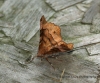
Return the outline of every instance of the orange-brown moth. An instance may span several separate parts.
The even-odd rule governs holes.
[[[64,52],[69,51],[73,49],[73,44],[72,43],[68,43],[68,44],[63,41],[61,35],[61,31],[60,27],[54,24],[55,23],[47,22],[44,16],[42,16],[40,20],[40,39],[39,46],[37,54],[38,55],[34,57],[39,57],[44,58],[51,64],[48,60],[48,58],[54,56],[52,57],[56,57],[56,55],[53,55],[60,52]],[[32,59],[31,57],[31,61],[35,58],[33,57]]]
[[[59,53],[57,52],[62,52],[69,51],[73,49],[73,44],[71,43],[68,44],[63,41],[61,35],[61,31],[60,27],[54,24],[55,23],[47,22],[44,16],[42,16],[40,20],[40,39],[39,46],[38,50],[37,57],[48,58],[48,57],[53,55],[54,54]]]

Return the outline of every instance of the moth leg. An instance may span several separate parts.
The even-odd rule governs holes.
[[[41,62],[43,59],[44,58],[41,58]]]
[[[47,62],[51,65],[54,70],[55,70],[55,68],[52,64],[48,59],[49,58],[46,58]]]
[[[25,61],[25,63],[29,63],[33,61],[35,57],[36,58],[38,56],[34,56],[32,55],[28,57]]]

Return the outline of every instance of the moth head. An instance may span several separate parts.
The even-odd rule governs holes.
[[[45,19],[44,15],[43,15],[40,20],[40,23],[43,24],[47,23],[46,19]]]

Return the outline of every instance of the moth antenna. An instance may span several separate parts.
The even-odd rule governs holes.
[[[87,48],[86,47],[83,46],[79,47],[73,48],[73,51],[83,49]]]
[[[84,49],[87,47],[82,46],[81,47],[77,47],[72,49],[72,50],[66,52],[66,53],[70,53],[77,50]]]
[[[55,68],[52,64],[48,59],[47,57],[46,60],[51,66],[55,71]]]

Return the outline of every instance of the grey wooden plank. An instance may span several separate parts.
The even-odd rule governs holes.
[[[80,50],[82,51],[79,50],[75,52],[71,55],[70,56],[66,54],[64,55],[59,56],[58,58],[62,59],[63,61],[61,62],[54,59],[48,59],[51,61],[55,68],[55,70],[49,65],[47,61],[43,60],[42,63],[38,58],[34,60],[34,63],[26,64],[26,66],[24,66],[25,54],[24,54],[20,52],[21,50],[11,45],[0,45],[0,82],[3,83],[7,82],[10,83],[57,83],[59,82],[55,80],[57,79],[58,81],[60,78],[61,72],[62,74],[63,69],[65,69],[65,72],[62,79],[62,83],[94,83],[96,82],[96,78],[99,72],[98,71],[98,66],[93,63],[94,62],[87,61],[82,58],[79,58],[80,55],[84,55],[81,53],[87,52],[84,50],[85,51]],[[86,77],[78,77],[80,76],[88,76]],[[90,77],[93,76],[95,77]],[[23,67],[22,65],[23,63]],[[87,56],[87,53],[86,54]]]
[[[20,53],[21,51],[21,50],[17,48],[12,45],[4,44],[0,44],[0,50],[1,54],[2,52],[6,54],[7,52],[9,56],[9,57],[6,58],[9,58],[10,56],[14,55],[13,58],[16,58],[14,57],[18,58],[19,57],[20,58],[24,56]],[[4,49],[5,49],[5,50],[4,51]],[[9,55],[10,54],[12,55]]]
[[[84,15],[83,20],[82,18],[82,23],[87,23],[92,24],[93,18],[100,10],[100,0],[94,0],[92,3],[91,7],[88,9]]]
[[[80,22],[81,19],[84,13],[81,11],[75,6],[71,6],[71,7],[64,9],[58,12],[53,15],[54,18],[51,18],[49,21],[54,23],[60,26],[61,25],[67,25],[76,21]]]
[[[0,20],[0,29],[5,28],[13,28],[14,26],[14,24],[13,23],[8,21],[4,21]]]
[[[100,32],[100,13],[98,13],[98,14],[94,16],[92,23],[93,25],[91,27],[90,32],[93,33],[99,34]]]
[[[25,8],[30,1],[31,0],[6,0],[2,6],[1,5],[0,11],[4,13],[5,17],[5,19],[9,20],[7,21],[12,21],[21,11]]]
[[[14,40],[13,39],[14,45],[14,46],[20,49],[24,50],[28,52],[33,52],[31,51],[36,50],[36,48],[39,49],[36,47],[35,46],[33,47],[32,45],[22,42]],[[35,47],[35,49],[33,48]]]
[[[56,0],[46,0],[46,4],[47,3],[56,11],[58,11],[67,7],[71,6],[80,2],[85,1],[83,0],[58,0],[60,1]]]
[[[45,4],[44,0],[12,0],[14,1],[10,0],[7,0],[0,9],[0,11],[2,11],[5,15],[5,20],[7,20],[13,23],[14,23],[14,28],[4,29],[3,29],[6,34],[6,35],[10,36],[14,39],[21,40],[29,41],[35,34],[39,29],[40,23],[39,24],[40,18],[43,15],[48,19],[55,13],[49,6]]]
[[[92,45],[87,47],[87,51],[88,51],[90,55],[95,55],[100,54],[100,43],[96,43],[98,44]]]
[[[66,39],[67,44],[69,42],[70,44],[70,42],[74,43],[74,47],[79,47],[92,44],[100,43],[100,39],[98,38],[100,38],[100,34],[93,34],[89,35],[77,38],[73,39],[75,38],[71,39]]]
[[[62,34],[61,32],[63,38],[65,39],[69,39],[74,38],[74,39],[80,37],[87,36],[85,35],[90,35],[91,34],[90,31],[90,26],[88,25],[83,25],[80,23],[75,23],[65,26],[61,26],[61,30]]]

